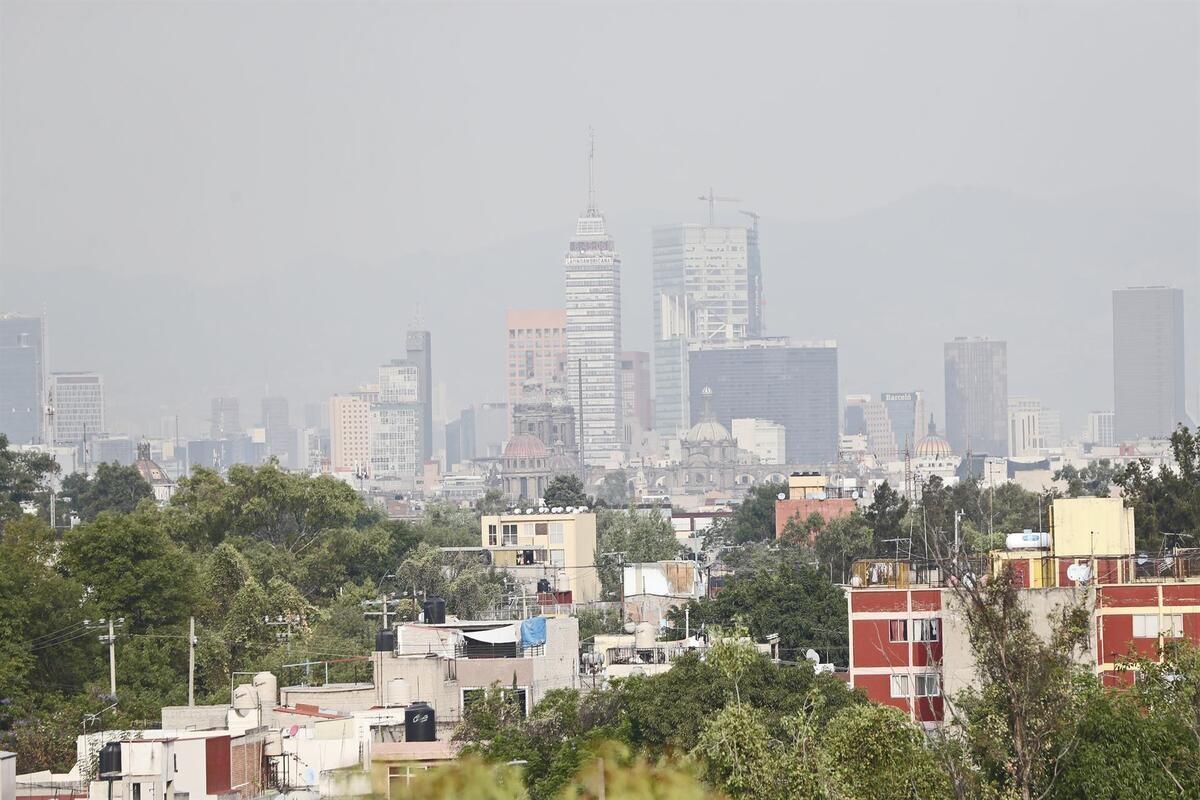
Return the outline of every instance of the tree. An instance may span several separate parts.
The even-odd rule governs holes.
[[[7,436],[0,434],[0,524],[5,520],[17,518],[22,512],[20,506],[22,502],[35,501],[45,493],[45,482],[50,476],[58,473],[59,467],[50,454],[31,452],[20,452],[10,449]]]
[[[846,664],[847,648],[847,612],[844,594],[825,575],[805,564],[782,562],[773,570],[758,572],[747,578],[736,574],[715,597],[690,602],[686,607],[692,629],[699,630],[702,625],[726,627],[739,622],[746,626],[751,636],[759,640],[771,634],[778,634],[784,658],[802,658],[809,647],[817,650],[826,661]],[[673,634],[682,637],[685,609],[681,607],[668,612],[667,618],[674,625]]]
[[[826,525],[826,521],[820,513],[813,512],[802,522],[797,514],[787,521],[780,537],[782,541],[789,544],[805,546],[809,546]]]
[[[680,553],[680,545],[669,522],[655,512],[601,509],[598,515],[597,524],[597,547],[596,564],[604,591],[611,594],[619,591],[623,579],[621,563],[642,563],[677,558]]]
[[[449,554],[426,542],[421,542],[395,570],[397,584],[407,590],[411,588],[428,596],[439,596],[446,600],[448,611],[464,619],[476,618],[485,611],[492,608],[500,601],[504,582],[504,573],[483,566],[479,561],[465,554]]]
[[[848,582],[848,573],[854,561],[875,555],[873,531],[868,521],[856,511],[844,517],[835,518],[818,533],[814,542],[815,552],[819,563],[844,583]]]
[[[945,773],[938,765],[921,729],[897,709],[874,704],[865,704],[845,708],[832,718],[820,741],[820,760],[831,797],[855,798],[859,800],[927,800],[952,797],[952,790]]]
[[[629,504],[628,485],[628,478],[624,470],[615,470],[606,472],[597,493],[597,502],[612,508],[623,508]]]
[[[865,520],[871,526],[876,552],[889,540],[904,536],[903,521],[909,510],[909,501],[893,489],[885,480],[875,490],[872,501],[865,514]]]
[[[503,493],[497,489],[490,489],[475,503],[475,510],[479,516],[500,514],[505,512],[508,506]]]
[[[1069,464],[1054,473],[1053,480],[1067,482],[1066,496],[1073,498],[1087,496],[1106,497],[1110,495],[1111,486],[1118,471],[1108,458],[1089,462],[1082,470]]]
[[[1128,464],[1113,480],[1122,488],[1126,501],[1135,511],[1135,536],[1138,548],[1149,551],[1157,551],[1163,546],[1165,533],[1189,535],[1192,546],[1200,542],[1200,436],[1185,426],[1181,426],[1171,435],[1170,445],[1175,467],[1163,465],[1154,471],[1148,460],[1144,459]]]
[[[751,489],[741,503],[737,506],[732,519],[732,542],[739,544],[752,541],[767,541],[775,539],[775,504],[780,494],[786,495],[788,486],[784,483],[768,483]]]
[[[89,589],[89,601],[99,616],[127,618],[131,632],[140,633],[151,627],[176,623],[188,617],[198,596],[195,565],[192,559],[172,542],[159,524],[158,512],[152,510],[139,510],[136,514],[120,515],[110,512],[102,513],[95,521],[82,525],[67,533],[61,555],[61,564],[67,574]]]
[[[583,485],[579,476],[572,474],[559,474],[552,479],[544,492],[543,499],[546,505],[550,507],[576,507],[592,505],[584,491]]]
[[[83,522],[93,521],[103,511],[113,511],[127,514],[133,512],[141,501],[153,498],[153,489],[134,466],[122,466],[114,462],[98,464],[95,476],[90,478],[82,473],[73,473],[63,479],[61,494],[71,498],[70,505]]]

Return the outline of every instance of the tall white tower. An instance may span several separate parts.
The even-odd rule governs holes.
[[[585,465],[604,465],[622,458],[622,434],[620,356],[621,351],[620,260],[606,226],[605,218],[596,206],[594,182],[594,138],[589,151],[589,189],[587,210],[580,216],[565,259],[566,285],[566,330],[569,385],[566,393],[577,407],[580,426],[579,443]]]

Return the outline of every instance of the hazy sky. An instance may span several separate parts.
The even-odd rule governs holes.
[[[1,2],[0,19],[0,308],[31,311],[72,286],[45,286],[45,298],[4,291],[14,273],[52,275],[84,267],[126,282],[149,276],[211,287],[305,281],[350,269],[386,269],[424,278],[421,255],[473,254],[481,271],[502,270],[510,294],[486,299],[503,307],[556,296],[526,285],[558,274],[556,262],[586,195],[586,129],[598,130],[598,196],[617,233],[626,264],[627,349],[649,349],[649,225],[702,217],[697,195],[710,185],[775,221],[834,220],[891,204],[932,187],[979,187],[1052,202],[1136,188],[1195,210],[1200,173],[1200,4],[831,3],[745,4],[222,2]],[[477,370],[463,330],[435,329],[444,353],[462,362],[440,364],[456,405],[500,394],[501,367]],[[280,347],[274,373],[318,373],[288,389],[314,400],[340,388],[347,375],[306,365],[304,349]],[[298,327],[352,325],[355,309],[308,307],[302,316],[267,305],[272,330],[285,339]],[[544,264],[498,263],[488,253],[539,235],[560,243]],[[86,354],[111,372],[128,363],[127,343],[107,342],[103,357],[59,335],[56,352]],[[197,376],[154,400],[161,408],[221,384],[215,376]],[[774,257],[765,233],[768,294],[780,273],[823,269]],[[399,292],[393,301],[398,342],[422,292]],[[769,296],[774,332],[796,332],[783,298]],[[934,338],[932,358],[926,389],[940,398],[940,347]],[[843,361],[843,390],[850,375],[870,375],[877,365],[866,355],[852,368]],[[1161,271],[1177,283],[1200,268],[1175,262]],[[426,320],[448,314],[433,295],[422,300]],[[260,379],[238,378],[229,389],[252,397]],[[379,357],[373,350],[354,368],[366,378]],[[125,386],[111,392],[131,401],[148,388]],[[1195,348],[1188,356],[1193,388],[1200,369]],[[1079,409],[1103,404],[1104,397],[1075,400]],[[1140,265],[1130,263],[1130,283],[1141,282]]]

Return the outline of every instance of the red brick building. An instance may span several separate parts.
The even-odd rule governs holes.
[[[819,514],[826,521],[850,515],[857,508],[857,501],[851,496],[844,496],[840,490],[826,485],[826,478],[819,473],[793,473],[788,480],[788,497],[777,500],[775,506],[775,539],[780,539],[788,522],[794,518],[801,524],[813,513]]]

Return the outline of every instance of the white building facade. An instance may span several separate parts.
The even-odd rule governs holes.
[[[784,426],[767,420],[752,418],[740,418],[731,420],[732,433],[740,450],[748,451],[757,457],[761,464],[786,464],[786,432]]]
[[[55,372],[50,376],[51,396],[53,443],[57,445],[73,445],[81,443],[90,437],[96,437],[105,431],[104,398],[104,388],[102,376],[94,372]]]
[[[396,359],[378,368],[379,399],[370,406],[370,469],[372,478],[412,479],[423,464],[422,449],[423,445],[422,422],[424,406],[421,401],[421,366],[409,360]]]

